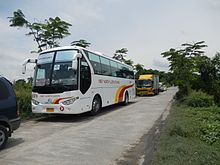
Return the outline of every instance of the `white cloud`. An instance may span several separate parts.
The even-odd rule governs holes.
[[[26,37],[25,34],[28,30],[9,27],[9,23],[6,17],[11,15],[17,9],[21,9],[25,15],[27,19],[31,21],[35,19],[42,21],[47,18],[57,16],[73,25],[69,30],[73,34],[62,41],[62,45],[68,45],[72,40],[85,39],[92,44],[91,49],[99,51],[111,56],[115,50],[124,47],[128,48],[128,58],[133,60],[136,63],[140,63],[144,65],[148,68],[166,70],[167,61],[160,56],[161,52],[169,50],[172,47],[177,48],[183,43],[195,41],[205,40],[208,45],[207,52],[212,55],[220,49],[219,45],[220,41],[219,35],[220,24],[218,20],[220,20],[219,10],[220,4],[220,0],[196,0],[176,1],[172,0],[168,2],[163,0],[154,1],[138,0],[140,1],[124,0],[69,0],[49,0],[45,1],[41,0],[36,1],[24,0],[23,3],[15,3],[0,11],[5,18],[0,17],[0,38],[1,36],[0,45],[0,74],[10,75],[11,78],[21,78],[25,76],[20,75],[20,66],[25,58],[36,57],[36,55],[30,54],[30,51],[37,48],[31,37]]]
[[[169,62],[165,59],[161,59],[163,58],[159,59],[153,59],[153,65],[154,69],[165,71],[167,72],[169,69]]]
[[[8,50],[3,49],[5,50],[1,50],[0,57],[1,61],[0,66],[0,75],[1,75],[8,78],[8,79],[12,81],[15,80],[20,79],[24,79],[28,77],[32,76],[33,72],[33,66],[28,67],[27,73],[28,74],[24,75],[21,74],[23,61],[24,61],[24,56],[23,52],[18,52],[13,50],[7,49]]]
[[[102,8],[101,10],[100,4],[102,4],[102,0],[94,0],[90,1],[84,0],[71,0],[73,1],[65,0],[60,0],[56,1],[52,0],[48,0],[46,1],[35,1],[27,1],[27,3],[23,5],[23,10],[24,14],[33,20],[34,18],[42,21],[47,18],[52,17],[58,16],[74,25],[91,23],[91,22],[95,21],[99,21],[103,19]],[[32,8],[31,12],[30,8]]]
[[[220,11],[220,1],[218,0],[208,0],[208,2],[207,2],[209,6],[213,9],[218,10],[216,11]]]
[[[8,32],[9,30],[8,31],[9,27],[9,23],[7,19],[5,18],[0,17],[0,26],[1,28],[0,35],[4,35],[3,34]]]

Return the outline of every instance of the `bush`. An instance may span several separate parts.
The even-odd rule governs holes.
[[[181,126],[179,125],[175,125],[170,129],[169,134],[170,136],[174,136],[177,135],[182,137],[186,137],[190,136],[190,133],[185,129]]]
[[[214,104],[214,97],[207,94],[201,91],[192,91],[185,99],[186,104],[191,107],[206,107],[213,106]]]
[[[198,165],[202,164],[213,165],[220,164],[220,107],[215,106],[207,107],[199,107],[195,108],[186,106],[183,102],[173,105],[169,115],[166,120],[165,128],[161,132],[159,142],[154,159],[152,164],[157,165],[183,164]]]
[[[200,135],[201,140],[202,140],[210,144],[212,144],[218,140],[220,139],[220,126],[219,122],[214,122],[207,124],[208,123],[203,124],[200,129],[202,133],[201,137]]]
[[[31,98],[32,100],[31,95],[31,85],[29,84],[16,84],[15,86],[14,84],[14,89],[16,96],[18,105],[21,115],[22,118],[27,118],[27,117],[31,116]]]

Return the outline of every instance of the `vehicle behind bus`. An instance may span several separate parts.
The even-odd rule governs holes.
[[[138,96],[147,95],[155,95],[159,94],[159,77],[158,75],[150,74],[143,74],[145,75],[140,75],[138,80],[137,81],[137,94]]]

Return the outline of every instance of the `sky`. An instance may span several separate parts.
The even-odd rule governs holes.
[[[68,46],[72,41],[84,39],[92,44],[89,49],[100,52],[112,57],[116,49],[127,48],[128,50],[127,59],[133,60],[135,64],[143,64],[146,69],[155,69],[165,71],[169,71],[169,64],[167,60],[161,56],[162,52],[167,51],[171,48],[177,48],[184,43],[193,43],[199,41],[204,41],[208,46],[205,50],[207,56],[212,57],[218,52],[220,52],[220,0],[140,0],[39,0],[35,1],[29,0],[0,0],[0,75],[7,77],[11,81],[19,79],[24,79],[33,75],[33,71],[34,65],[28,65],[26,74],[22,76],[21,71],[23,61],[28,58],[37,58],[38,55],[30,52],[38,47],[31,37],[24,35],[29,32],[28,29],[9,27],[10,23],[8,17],[13,16],[13,12],[20,8],[29,22],[39,21],[42,22],[46,19],[58,16],[63,20],[72,24],[69,30],[71,35],[65,38],[61,42],[61,46]]]

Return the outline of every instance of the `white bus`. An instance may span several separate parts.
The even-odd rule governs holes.
[[[73,46],[68,46],[64,47],[60,47],[51,49],[41,52],[37,60],[27,60],[23,65],[23,73],[25,73],[27,63],[32,62],[36,63],[33,82],[32,97],[32,112],[35,113],[64,114],[77,114],[90,111],[93,116],[98,113],[102,107],[103,107],[118,103],[122,103],[126,104],[134,99],[136,95],[135,86],[134,73],[132,67],[102,54],[84,48]]]

